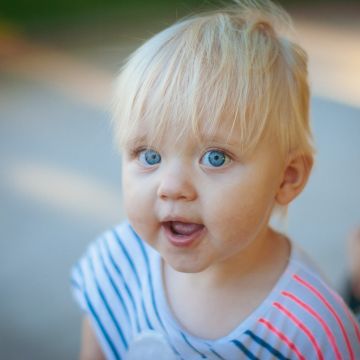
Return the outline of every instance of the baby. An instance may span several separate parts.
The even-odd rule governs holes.
[[[309,92],[307,80],[307,58],[303,49],[281,34],[281,27],[289,25],[289,18],[285,11],[269,2],[246,1],[229,8],[195,16],[177,23],[147,41],[126,62],[116,82],[114,113],[115,138],[121,149],[124,199],[128,221],[103,234],[89,249],[72,271],[73,292],[85,313],[83,329],[82,359],[317,359],[360,359],[360,330],[352,314],[338,295],[331,289],[308,259],[289,238],[271,228],[269,221],[274,211],[283,211],[304,189],[313,165],[313,150],[309,120]]]

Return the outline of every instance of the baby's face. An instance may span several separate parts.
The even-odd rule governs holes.
[[[200,141],[191,135],[183,137],[180,141],[176,141],[176,131],[168,134],[165,140],[150,147],[145,136],[140,136],[126,147],[123,154],[123,187],[125,207],[129,219],[136,232],[150,245],[155,248],[174,269],[184,272],[200,272],[212,266],[219,266],[241,261],[245,249],[248,257],[253,247],[255,251],[268,234],[268,222],[282,178],[282,163],[279,151],[269,139],[265,141],[249,156],[244,156],[237,141],[239,130],[235,128],[229,139],[229,127],[225,126],[216,132],[215,136],[203,136]]]

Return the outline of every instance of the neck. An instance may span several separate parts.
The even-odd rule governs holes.
[[[270,228],[266,228],[264,232],[253,242],[230,259],[220,261],[201,272],[197,273],[180,273],[167,265],[166,270],[172,276],[194,288],[207,290],[216,289],[232,288],[242,286],[251,285],[258,276],[262,276],[268,272],[273,274],[277,273],[281,274],[287,264],[290,251],[288,240],[283,236]]]

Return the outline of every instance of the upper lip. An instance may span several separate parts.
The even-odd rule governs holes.
[[[203,225],[202,223],[198,221],[194,221],[188,218],[180,216],[176,216],[171,215],[164,217],[161,221],[161,223],[172,222],[176,222],[189,223]]]

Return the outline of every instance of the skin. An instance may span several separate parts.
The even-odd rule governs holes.
[[[191,136],[184,137],[181,141],[176,142],[176,134],[170,134],[160,145],[152,148],[161,155],[161,163],[150,166],[141,159],[142,152],[148,145],[145,138],[134,141],[134,145],[130,144],[124,153],[122,175],[123,173],[124,201],[127,214],[131,223],[140,236],[149,244],[160,252],[166,263],[177,271],[211,276],[214,281],[222,281],[228,278],[230,274],[238,274],[246,270],[248,259],[256,259],[260,249],[269,237],[268,221],[275,202],[276,195],[282,181],[282,169],[284,165],[278,149],[272,145],[272,139],[266,139],[251,156],[243,156],[237,141],[237,128],[228,142],[229,129],[224,127],[213,137],[203,137],[201,143]],[[164,234],[163,221],[168,218],[181,218],[183,222],[204,224],[206,233],[201,240],[189,248],[180,249],[172,245]],[[215,167],[204,162],[203,155],[212,150],[222,151],[228,157],[223,166]]]
[[[183,326],[194,335],[206,338],[217,338],[225,335],[258,306],[270,291],[286,267],[290,251],[288,239],[273,231],[268,225],[270,216],[275,204],[286,205],[300,193],[305,184],[313,162],[294,153],[283,158],[274,138],[265,137],[253,153],[246,156],[239,150],[239,129],[235,127],[229,139],[230,126],[225,122],[214,136],[201,135],[201,142],[190,134],[177,141],[176,132],[167,133],[167,138],[150,148],[161,156],[161,162],[148,165],[144,155],[149,147],[145,136],[140,135],[125,148],[122,168],[125,207],[130,222],[142,239],[159,252],[164,260],[163,267],[164,286],[168,301],[174,315]],[[170,242],[164,230],[164,221],[171,219],[204,225],[204,234],[189,247],[177,247]],[[207,161],[209,152],[216,150],[225,154],[226,160],[222,166],[214,167]]]
[[[83,321],[82,328],[82,340],[80,356],[80,360],[105,360],[105,357],[102,351],[95,334],[89,318],[85,317]]]
[[[312,167],[312,158],[292,151],[284,158],[276,144],[276,139],[266,137],[251,155],[246,156],[239,151],[239,129],[234,128],[229,139],[230,126],[225,121],[214,137],[203,134],[200,142],[189,133],[178,142],[176,131],[168,132],[166,138],[151,148],[161,155],[161,163],[149,166],[144,159],[144,151],[150,146],[145,135],[148,129],[144,127],[138,137],[129,142],[123,152],[122,170],[125,208],[130,222],[142,239],[159,252],[163,259],[163,284],[169,305],[175,318],[193,335],[208,339],[215,339],[226,335],[252,312],[265,298],[283,272],[287,264],[290,250],[288,239],[274,231],[268,225],[270,216],[275,204],[286,206],[301,192],[306,183]],[[181,248],[172,245],[164,231],[163,220],[175,219],[204,225],[203,235],[189,247]],[[85,318],[81,359],[104,359],[97,342],[89,321]],[[207,155],[214,150],[220,150],[227,156],[223,166],[218,167],[210,166]]]

